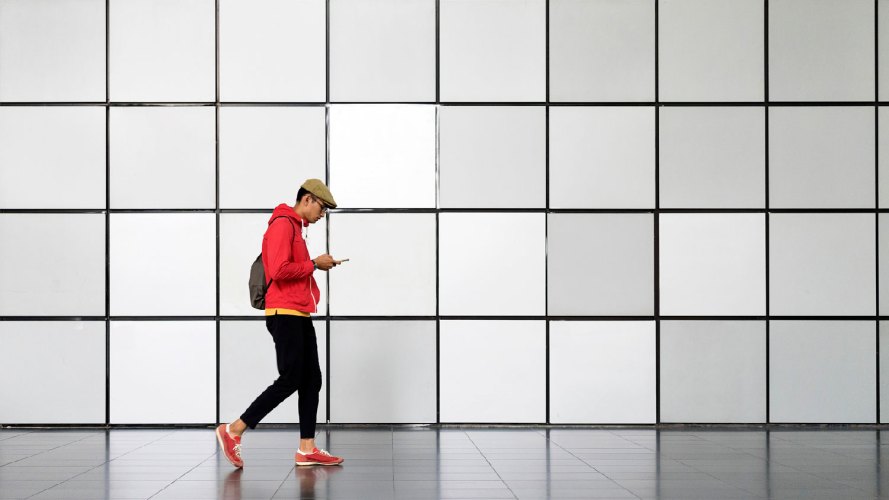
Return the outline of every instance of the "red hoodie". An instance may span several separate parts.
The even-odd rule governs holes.
[[[320,298],[320,291],[313,277],[314,265],[310,258],[306,244],[302,236],[302,227],[307,227],[309,223],[302,220],[292,207],[286,204],[280,204],[275,209],[269,221],[269,226],[263,237],[262,248],[262,258],[266,279],[272,282],[266,293],[266,309],[277,308],[291,309],[308,313],[317,312],[317,303]]]

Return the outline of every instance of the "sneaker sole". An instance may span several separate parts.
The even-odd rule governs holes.
[[[342,464],[342,461],[336,462],[331,462],[327,463],[321,462],[303,462],[295,461],[296,466],[309,466],[316,465],[329,466],[333,466]]]
[[[223,456],[234,466],[238,468],[242,468],[243,464],[239,465],[230,459],[225,452],[225,448],[224,443],[222,437],[218,428],[217,428],[215,432],[219,446]]]

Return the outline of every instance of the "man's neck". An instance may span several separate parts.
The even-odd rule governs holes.
[[[301,209],[302,209],[301,205],[297,205],[292,207],[297,216],[303,221],[303,223],[307,222],[308,220],[306,216],[302,211]]]

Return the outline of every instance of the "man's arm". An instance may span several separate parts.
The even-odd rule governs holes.
[[[269,275],[266,279],[277,280],[298,279],[312,274],[314,270],[314,265],[312,261],[297,262],[293,261],[291,241],[302,238],[300,234],[296,232],[296,228],[289,220],[276,220],[271,225],[268,232],[266,246],[269,270]]]

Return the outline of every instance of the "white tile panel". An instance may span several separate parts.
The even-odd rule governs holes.
[[[434,423],[436,418],[436,344],[435,321],[338,321],[331,323],[330,370],[331,421],[338,423]]]
[[[878,208],[889,208],[889,156],[883,153],[878,155]],[[885,127],[879,127],[879,133],[877,139],[877,146],[881,152],[889,151],[889,129]],[[878,119],[881,124],[889,123],[889,109],[880,106],[878,113]],[[889,5],[887,5],[887,11],[889,11]]]
[[[0,343],[3,347],[3,361],[0,365],[0,401],[0,420],[5,424],[101,424],[105,422],[105,322],[77,321],[28,322],[2,321],[0,325]]]
[[[887,408],[889,408],[889,349],[881,348],[879,354],[880,372],[879,376],[880,392],[880,424],[889,421],[889,414],[887,414]],[[881,321],[878,323],[879,333],[879,341],[881,346],[889,345],[889,321]]]
[[[134,102],[145,101],[174,102],[212,102],[215,98],[215,3],[208,0],[109,0],[109,92],[112,101]]]
[[[0,5],[0,101],[10,102],[67,101],[72,102],[105,101],[105,0],[1,0]]]
[[[219,75],[220,99],[224,101],[309,102],[324,102],[326,89],[326,66],[325,0],[268,0],[261,2],[246,0],[219,0]]]
[[[766,421],[766,326],[764,321],[662,321],[660,328],[660,416],[662,422],[697,423],[760,423]]]
[[[878,244],[879,252],[878,261],[879,265],[878,288],[880,299],[879,306],[879,315],[889,315],[889,214],[878,214],[878,231],[879,237]]]
[[[549,170],[550,208],[653,208],[655,200],[655,120],[654,109],[649,107],[551,107],[550,112],[549,149]]]
[[[546,418],[546,368],[545,321],[442,321],[440,327],[440,422],[477,423],[543,423]]]
[[[526,0],[519,2],[496,0],[441,0],[439,9],[440,91],[442,101],[544,101],[546,97],[546,4],[544,0]]]
[[[659,224],[659,269],[661,314],[670,315],[758,316],[766,313],[766,239],[765,216],[761,214],[661,214]]]
[[[873,214],[838,214],[823,213],[819,214],[770,214],[769,260],[770,315],[874,315],[876,308],[876,295],[875,222]]]
[[[874,100],[874,87],[875,13],[873,0],[770,0],[768,4],[769,54],[769,100],[809,101]]]
[[[427,105],[336,105],[330,107],[329,134],[330,187],[340,208],[432,208],[436,206],[436,180],[435,176],[436,146],[436,107]]]
[[[628,0],[591,2],[587,0],[549,0],[549,26],[550,101],[653,101],[655,82],[654,0]]]
[[[0,214],[0,308],[0,316],[105,316],[105,217],[101,214]]]
[[[889,54],[889,1],[885,0],[877,0],[878,34],[878,59],[877,63],[879,72],[878,74],[879,86],[878,91],[880,100],[886,100],[889,96],[889,60],[886,59]],[[882,107],[880,112],[883,112]]]
[[[110,109],[110,194],[111,208],[118,209],[162,208],[175,209],[211,209],[215,207],[216,190],[215,185],[215,149],[216,145],[215,110],[210,107],[118,107]]]
[[[874,172],[875,138],[874,109],[866,107],[772,107],[769,112],[769,195],[771,208],[872,208],[874,204]]]
[[[330,250],[335,259],[351,259],[329,271],[331,315],[386,316],[430,316],[436,314],[436,222],[434,214],[334,214],[330,220]],[[316,279],[323,278],[326,274],[316,272]]]
[[[536,315],[545,313],[545,214],[481,213],[446,213],[439,216],[439,299],[440,313],[444,315]]]
[[[110,360],[110,416],[112,424],[210,424],[216,420],[216,327],[213,321],[119,321],[111,323]]]
[[[666,101],[762,101],[764,92],[764,3],[756,0],[662,0],[659,4],[658,20],[659,54],[659,99]]]
[[[772,321],[770,327],[770,421],[777,423],[873,423],[876,419],[876,323],[872,321]]]
[[[654,423],[656,419],[656,350],[654,322],[609,322],[555,321],[550,323],[550,422],[555,423],[618,423],[631,424]]]
[[[659,203],[661,208],[765,208],[765,113],[763,107],[663,107],[659,114]]]
[[[101,107],[13,107],[0,107],[0,208],[17,209],[42,209],[49,208],[72,209],[104,209],[106,205],[105,186],[105,110]]]
[[[219,202],[221,208],[237,209],[250,208],[272,209],[280,203],[293,204],[300,186],[307,178],[325,179],[325,110],[321,107],[221,107],[219,114]],[[334,198],[339,200],[334,190]]]
[[[332,101],[372,101],[427,102],[436,101],[436,0],[377,0],[370,2],[363,0],[332,0],[330,4],[330,97]]]
[[[654,246],[653,217],[649,214],[550,214],[547,229],[547,260],[548,314],[553,315],[652,315],[654,311]]]
[[[440,108],[439,143],[439,201],[442,208],[544,208],[546,203],[546,111],[544,107],[532,106],[514,107],[444,106]]]
[[[202,316],[216,315],[216,246],[215,215],[207,213],[127,213],[110,215],[110,275],[111,315],[124,315]],[[251,261],[245,265],[244,278],[245,287]]]

